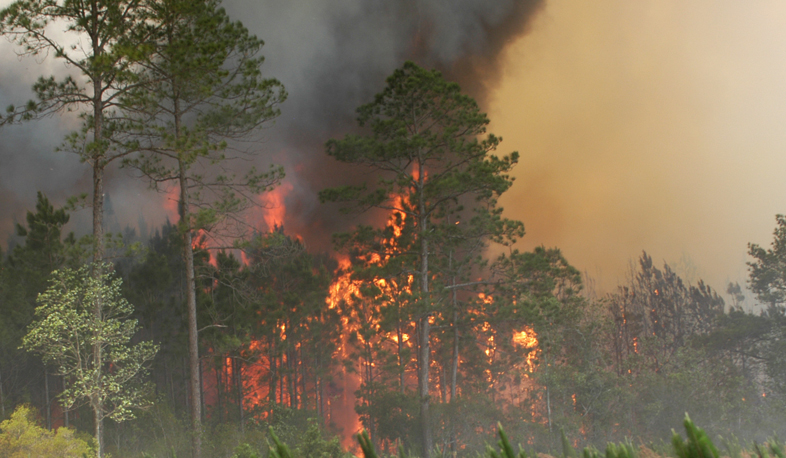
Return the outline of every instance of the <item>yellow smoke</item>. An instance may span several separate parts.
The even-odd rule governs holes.
[[[656,0],[641,1],[617,0],[582,1],[550,0],[534,21],[530,32],[513,42],[505,52],[504,77],[489,99],[490,130],[504,138],[501,153],[517,149],[523,157],[515,173],[517,181],[502,202],[509,216],[522,219],[527,226],[526,247],[542,244],[560,247],[572,263],[596,278],[603,289],[613,287],[642,250],[681,269],[691,277],[700,276],[722,291],[727,281],[744,281],[747,242],[770,244],[775,214],[786,212],[786,31],[786,3],[775,1],[750,2],[699,0],[689,2]]]

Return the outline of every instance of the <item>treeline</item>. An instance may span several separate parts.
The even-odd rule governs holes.
[[[645,252],[631,278],[615,292],[593,300],[582,295],[580,277],[555,250],[540,248],[518,256],[515,274],[491,276],[488,282],[443,290],[444,300],[432,308],[431,360],[429,370],[434,450],[446,453],[453,446],[459,454],[482,450],[500,422],[535,449],[558,450],[563,432],[573,445],[600,444],[633,436],[645,441],[661,438],[687,410],[713,434],[761,440],[782,429],[783,400],[782,303],[774,299],[761,314],[743,311],[741,291],[730,284],[731,306],[705,284],[687,285],[667,264],[659,269]],[[354,408],[378,449],[394,453],[398,445],[417,451],[421,432],[419,424],[417,306],[407,280],[399,286],[392,277],[368,276],[367,268],[342,267],[331,257],[309,253],[298,239],[278,231],[257,235],[242,254],[196,250],[204,416],[207,428],[206,453],[217,456],[244,441],[262,440],[267,424],[295,446],[312,418],[328,436],[355,426],[340,400],[354,394]],[[157,405],[130,423],[109,424],[109,449],[126,454],[189,446],[185,423],[189,411],[183,264],[177,227],[169,223],[157,230],[139,256],[119,259],[115,267],[124,279],[124,294],[135,306],[141,329],[138,339],[155,341],[162,347],[149,372]],[[65,385],[35,356],[18,349],[22,336],[33,319],[35,300],[52,270],[81,262],[87,253],[74,236],[61,234],[69,215],[40,195],[37,208],[17,230],[20,242],[4,256],[0,286],[2,314],[2,409],[8,418],[16,405],[31,403],[40,410],[44,425],[92,430],[92,415],[84,408],[65,412],[55,400]],[[772,280],[779,268],[777,250],[752,246],[752,284],[771,297],[779,292]],[[785,241],[779,217],[775,248]]]

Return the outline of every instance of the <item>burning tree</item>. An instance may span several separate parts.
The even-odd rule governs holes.
[[[519,224],[505,224],[496,205],[496,199],[512,185],[512,179],[507,174],[517,162],[517,152],[501,158],[492,154],[501,139],[485,132],[489,121],[473,99],[461,93],[459,85],[444,80],[439,72],[426,70],[408,61],[387,79],[387,86],[372,102],[359,108],[358,124],[368,129],[367,135],[349,135],[341,140],[329,140],[326,152],[339,161],[363,165],[376,172],[377,182],[360,186],[347,186],[323,190],[320,194],[321,201],[352,203],[344,211],[363,211],[373,208],[395,212],[403,225],[393,248],[382,254],[374,269],[383,268],[385,277],[398,276],[400,285],[412,274],[412,316],[417,324],[418,395],[420,406],[421,445],[424,456],[428,456],[432,447],[429,408],[430,403],[431,323],[445,293],[446,282],[436,282],[441,288],[434,288],[434,279],[442,274],[439,263],[432,258],[451,225],[472,223],[461,219],[467,207],[486,216],[474,221],[492,221],[493,230],[485,236],[513,227],[513,233],[523,233]],[[374,241],[389,237],[390,227],[379,230],[361,227],[351,236],[337,238],[338,242],[353,240],[384,248],[392,248]],[[466,231],[463,236],[478,237],[473,231]]]

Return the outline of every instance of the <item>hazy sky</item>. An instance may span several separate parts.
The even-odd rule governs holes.
[[[728,280],[744,282],[747,242],[769,244],[776,212],[786,212],[786,31],[786,3],[780,1],[698,0],[547,0],[524,33],[511,42],[501,55],[501,78],[490,78],[485,106],[492,121],[491,131],[503,137],[501,152],[516,150],[523,156],[515,174],[517,181],[502,202],[510,216],[523,219],[528,233],[523,243],[527,248],[541,244],[560,247],[573,264],[586,271],[604,288],[613,287],[644,249],[659,263],[666,260],[694,282],[700,276],[720,291]],[[392,3],[340,0],[327,9],[323,0],[259,1],[227,0],[227,9],[267,42],[265,73],[282,79],[292,95],[281,118],[271,130],[267,159],[288,165],[291,196],[286,198],[289,227],[319,233],[326,244],[333,226],[318,220],[323,211],[314,199],[329,166],[320,148],[325,139],[350,125],[355,105],[369,101],[382,87],[384,78],[412,52],[429,62],[450,67],[453,58],[483,51],[487,32],[520,4],[539,5],[539,0],[500,0],[493,11],[485,9],[485,0],[401,0]],[[7,235],[13,219],[21,220],[39,189],[62,201],[73,190],[87,189],[90,171],[74,157],[52,151],[73,122],[52,118],[46,122],[4,129],[0,135],[0,234]],[[113,171],[108,187],[114,208],[132,223],[143,213],[151,223],[164,217],[157,200],[123,172]],[[8,42],[0,42],[0,104],[23,93],[37,75],[60,71],[55,64],[16,59]],[[431,40],[424,46],[418,37],[429,32]]]
[[[614,285],[644,249],[659,263],[665,260],[691,277],[700,276],[718,290],[725,290],[725,282],[745,280],[747,242],[770,245],[776,214],[786,212],[786,29],[786,3],[779,1],[740,2],[735,0],[647,1],[611,0],[587,1],[549,0],[532,25],[532,31],[512,44],[505,53],[503,80],[493,93],[488,109],[493,131],[504,138],[502,151],[517,150],[522,154],[515,185],[502,202],[509,214],[523,220],[527,228],[526,245],[559,246],[570,261],[606,287]]]

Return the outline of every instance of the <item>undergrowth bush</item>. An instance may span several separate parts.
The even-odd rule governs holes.
[[[56,432],[46,430],[37,424],[33,411],[29,406],[23,405],[16,408],[10,418],[0,423],[0,456],[7,458],[22,458],[35,457],[58,458],[81,458],[85,456],[93,456],[95,452],[88,442],[77,436],[73,430],[64,427],[58,428]]]

